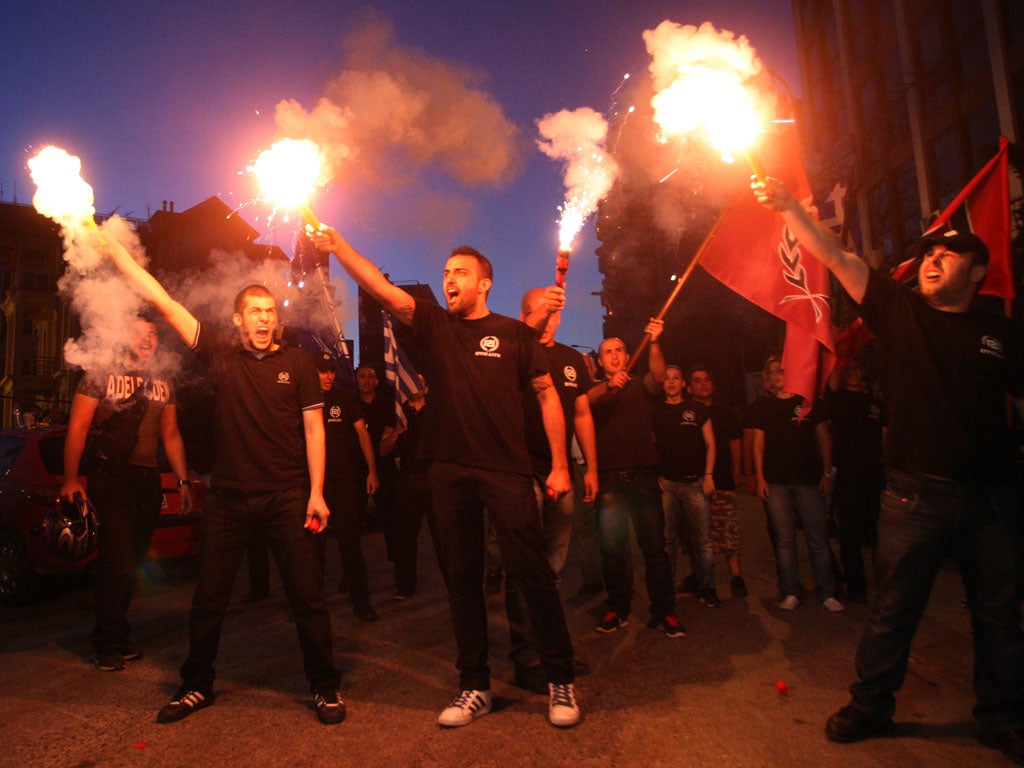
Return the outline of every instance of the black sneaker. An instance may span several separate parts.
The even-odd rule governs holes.
[[[157,723],[170,723],[180,721],[195,711],[210,706],[213,702],[212,692],[203,692],[183,685],[177,692],[172,700],[160,710],[157,716]]]
[[[730,582],[730,588],[732,596],[737,597],[745,597],[749,594],[743,578],[737,575],[738,576],[732,576]]]
[[[95,666],[98,670],[107,672],[112,671],[119,671],[124,669],[124,660],[120,652],[116,651],[102,651],[97,652],[93,660]]]
[[[122,645],[120,652],[121,656],[124,661],[133,661],[141,659],[144,655],[142,649],[129,643]]]
[[[619,614],[614,611],[607,611],[597,625],[596,630],[599,632],[608,634],[616,632],[620,628],[624,627],[628,625],[628,618]]]
[[[392,595],[392,600],[397,601],[405,601],[414,596],[416,590],[398,590]]]
[[[717,595],[717,593],[714,587],[702,587],[699,593],[699,598],[701,603],[708,607],[720,607],[722,604]]]
[[[998,732],[981,734],[978,738],[985,745],[1002,751],[1004,755],[1012,761],[1020,765],[1024,765],[1024,729],[1016,728]]]
[[[874,736],[881,736],[891,733],[894,728],[894,724],[891,718],[879,719],[851,706],[847,705],[833,714],[828,720],[825,727],[825,732],[828,739],[840,743],[849,743],[859,741]]]
[[[362,621],[368,623],[378,621],[378,615],[374,609],[368,604],[364,605],[358,605],[354,607],[353,612],[356,617]]]
[[[659,619],[652,615],[648,623],[649,628],[661,630],[668,637],[674,638],[687,636],[685,630],[677,616],[672,612]]]
[[[335,690],[315,694],[314,699],[314,704],[319,722],[329,725],[340,723],[346,718],[346,706],[339,692]]]
[[[544,694],[548,693],[548,683],[542,667],[540,664],[531,665],[527,666],[515,663],[514,684],[518,687],[536,694]]]
[[[699,586],[693,573],[682,580],[676,588],[677,595],[686,596],[691,596],[697,593]]]

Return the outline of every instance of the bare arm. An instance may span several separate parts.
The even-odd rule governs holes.
[[[325,471],[325,436],[323,423],[322,408],[309,408],[302,411],[310,489],[304,526],[315,532],[323,530],[327,526],[330,513],[323,498],[323,486]],[[313,527],[309,526],[314,519],[318,522]]]
[[[322,251],[334,253],[341,266],[356,283],[370,294],[405,325],[411,325],[415,309],[415,300],[406,292],[390,283],[377,267],[359,253],[334,228],[323,226],[319,230],[310,234],[311,241]]]
[[[372,439],[369,434],[368,428],[364,419],[358,419],[354,425],[361,451],[368,468],[367,483],[366,492],[372,495],[379,489],[380,485]]]
[[[533,390],[538,399],[543,423],[548,440],[552,458],[552,469],[547,479],[546,485],[549,493],[559,497],[571,489],[566,452],[565,424],[561,404],[549,373],[532,379]]]
[[[854,253],[843,248],[833,233],[813,218],[792,196],[781,181],[771,177],[761,180],[754,177],[751,187],[758,201],[767,208],[779,212],[792,233],[811,254],[833,273],[854,301],[860,304],[866,291],[869,273],[868,265]]]
[[[712,419],[708,418],[702,428],[702,433],[706,447],[705,464],[705,470],[703,478],[703,489],[705,494],[709,496],[713,493],[715,489],[713,475],[716,461],[717,451],[713,429]]]
[[[575,399],[574,414],[574,428],[576,437],[586,462],[586,472],[584,476],[584,501],[589,502],[596,498],[598,487],[598,480],[596,442],[596,436],[588,396],[582,395]]]
[[[649,371],[644,380],[645,386],[651,393],[659,393],[662,389],[662,384],[666,377],[666,361],[660,345],[659,338],[664,328],[664,321],[652,318],[646,327],[645,332],[650,338],[648,349],[648,359]]]
[[[542,334],[545,329],[551,315],[564,309],[565,301],[565,290],[555,284],[544,289],[544,302],[531,312],[522,317],[522,321]]]
[[[769,488],[764,476],[764,467],[765,433],[762,429],[752,429],[752,453],[757,494],[763,499],[767,499],[769,495]]]
[[[183,306],[172,298],[158,281],[137,262],[124,246],[110,238],[105,238],[106,252],[116,266],[147,302],[152,304],[185,343],[189,347],[194,346],[198,336],[199,324],[195,317]]]
[[[189,480],[184,441],[179,429],[175,405],[168,405],[162,410],[160,423],[161,437],[169,464],[178,480]],[[193,501],[190,485],[179,485],[179,491],[181,498],[181,513],[186,514],[192,509]]]
[[[86,493],[79,480],[80,463],[86,444],[88,432],[100,400],[77,392],[73,397],[64,449],[64,482],[59,492],[61,498],[71,501],[76,493],[80,493],[85,497]]]

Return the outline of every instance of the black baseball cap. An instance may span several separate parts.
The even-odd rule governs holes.
[[[321,353],[314,356],[314,361],[316,369],[321,372],[334,371],[336,368],[336,358],[328,353]]]
[[[944,233],[933,233],[924,237],[916,244],[915,251],[918,257],[922,256],[936,245],[942,245],[948,250],[960,254],[970,253],[974,255],[974,263],[987,265],[989,261],[989,249],[981,239],[972,233],[951,230]]]

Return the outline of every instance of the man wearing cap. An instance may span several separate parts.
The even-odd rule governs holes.
[[[962,572],[974,632],[974,714],[981,727],[979,739],[1024,765],[1024,636],[1021,631],[1022,538],[1020,508],[1015,483],[1014,446],[1007,424],[1007,395],[1024,395],[1024,350],[1018,328],[1007,319],[972,309],[972,302],[986,275],[989,250],[979,238],[967,232],[928,236],[914,246],[920,261],[918,294],[870,268],[815,221],[776,179],[752,180],[752,188],[760,203],[779,212],[801,245],[833,272],[860,309],[864,322],[880,340],[882,380],[889,416],[884,449],[886,484],[880,512],[875,570],[876,590],[856,655],[857,680],[850,688],[851,702],[828,718],[825,734],[833,741],[850,742],[892,731],[895,696],[906,673],[911,643],[942,560],[952,551]]]
[[[338,539],[343,571],[349,583],[349,592],[355,616],[363,621],[371,622],[379,618],[370,604],[366,563],[361,550],[361,535],[366,507],[365,495],[376,493],[379,484],[374,447],[357,397],[350,392],[333,388],[336,376],[336,358],[325,352],[313,357],[324,401],[323,416],[326,449],[324,499],[333,513],[324,535],[317,538],[321,561],[325,565],[327,536]]]

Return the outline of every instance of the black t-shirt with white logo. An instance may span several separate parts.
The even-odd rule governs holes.
[[[593,384],[581,354],[573,348],[556,342],[553,346],[541,347],[549,365],[554,386],[561,403],[565,425],[567,457],[571,449],[575,426],[574,419],[576,399],[586,393]],[[552,457],[540,410],[539,402],[535,397],[527,396],[524,401],[526,412],[526,436],[534,472],[545,473],[550,471]]]
[[[884,459],[888,467],[963,480],[1003,480],[1013,476],[1014,446],[1007,424],[1006,393],[1019,397],[1024,391],[1024,348],[1019,327],[1006,318],[974,310],[963,313],[946,312],[933,308],[919,294],[872,270],[860,311],[865,323],[880,340],[883,394],[889,412]]]
[[[660,462],[660,474],[670,480],[680,482],[701,479],[705,471],[707,447],[703,435],[703,427],[709,417],[705,405],[691,401],[670,403],[662,401],[655,406],[653,422],[654,431]]]
[[[322,394],[324,402],[323,419],[325,431],[326,461],[325,484],[348,481],[356,477],[365,477],[367,469],[354,423],[364,418],[359,399],[348,390],[332,389]]]
[[[534,397],[531,380],[549,371],[535,331],[517,320],[494,313],[472,320],[462,319],[435,305],[420,301],[416,307],[412,327],[424,352],[430,404],[419,449],[422,458],[526,476],[532,473],[525,438],[524,397]]]
[[[235,341],[204,327],[198,335],[195,350],[213,372],[217,390],[215,416],[217,436],[217,449],[212,475],[212,485],[244,490],[263,491],[281,490],[308,483],[308,472],[302,411],[321,407],[323,403],[318,376],[310,355],[299,349],[284,345],[258,358]]]
[[[825,418],[823,405],[819,404],[807,414],[803,396],[796,395],[786,398],[771,397],[758,402],[758,407],[750,413],[750,426],[765,432],[763,468],[765,480],[769,483],[791,485],[817,485],[823,474],[816,434],[817,425]]]
[[[735,409],[728,404],[713,401],[708,409],[712,424],[715,439],[716,451],[714,470],[714,482],[716,490],[734,490],[736,486],[733,470],[731,447],[731,441],[742,439],[742,432]]]

